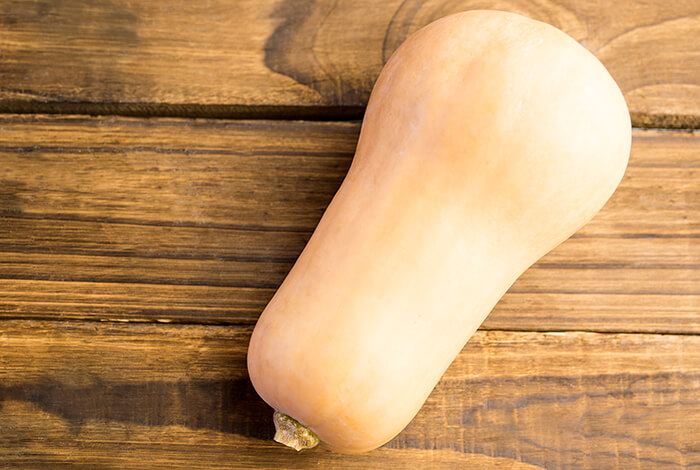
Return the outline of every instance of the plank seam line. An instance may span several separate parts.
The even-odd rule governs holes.
[[[256,120],[263,119],[284,120],[337,121],[360,120],[363,116],[367,105],[258,105],[175,103],[133,102],[46,101],[2,100],[0,104],[0,114],[82,114],[94,116],[126,116],[147,118],[168,117],[222,119],[247,119]],[[700,129],[700,116],[671,114],[652,114],[641,112],[630,112],[633,127],[641,129],[663,129],[686,130]]]
[[[272,151],[260,149],[252,152],[243,152],[222,148],[172,148],[153,146],[85,146],[81,147],[71,146],[52,146],[30,145],[28,146],[0,146],[0,152],[15,153],[28,153],[39,152],[49,154],[62,154],[66,153],[79,154],[116,154],[139,153],[154,153],[170,155],[184,155],[188,156],[209,155],[244,157],[264,157],[269,156],[296,157],[343,158],[343,159],[352,158],[353,152],[322,152],[310,150],[306,151],[278,150]],[[677,166],[672,166],[668,168],[677,168]]]
[[[187,118],[273,120],[345,121],[360,120],[364,114],[365,106],[355,105],[249,105],[184,103],[186,104],[134,102],[106,102],[102,103],[75,101],[42,101],[0,100],[0,114],[61,114],[103,116],[124,116],[144,118],[173,117]]]
[[[260,263],[291,264],[296,262],[299,255],[283,256],[277,256],[261,254],[214,254],[197,256],[165,252],[153,253],[101,250],[88,250],[71,248],[65,249],[37,248],[20,247],[16,248],[0,246],[0,253],[18,255],[44,255],[48,258],[68,256],[81,259],[90,258],[122,258],[131,259],[205,262],[217,261],[227,263]],[[688,270],[700,270],[700,264],[639,262],[629,263],[599,262],[575,263],[539,261],[527,269],[574,270],[605,269],[620,270],[673,270],[677,269]],[[0,265],[38,265],[38,263],[24,260],[0,260]],[[0,279],[51,280],[40,277],[24,277],[18,276],[4,277],[0,274]],[[124,281],[113,281],[119,283]]]
[[[285,150],[268,150],[260,149],[248,152],[236,151],[224,148],[161,147],[152,145],[130,146],[44,146],[40,145],[12,146],[0,145],[0,153],[30,154],[31,153],[58,154],[62,155],[68,153],[87,157],[97,154],[120,154],[153,153],[171,155],[195,156],[208,155],[249,158],[262,157],[291,157],[337,159],[350,159],[354,158],[354,152],[343,151]],[[682,170],[700,168],[700,164],[637,164],[630,162],[627,167],[632,168]],[[155,172],[164,172],[174,170],[160,170],[156,169]]]
[[[61,214],[48,214],[44,215],[0,210],[0,219],[55,221],[61,221],[83,223],[95,223],[117,225],[129,225],[155,227],[184,228],[212,229],[238,231],[249,231],[295,233],[306,233],[310,235],[316,227],[287,226],[275,226],[232,224],[210,222],[202,223],[187,221],[173,221],[143,220],[115,217],[104,217]],[[617,234],[601,233],[577,233],[571,236],[572,239],[580,238],[621,239],[653,238],[664,239],[695,239],[700,238],[700,233],[680,233],[658,234],[647,232],[643,233],[621,233]]]
[[[23,276],[19,275],[15,276],[5,274],[0,277],[0,281],[16,281],[55,282],[69,284],[75,283],[86,284],[95,284],[100,285],[105,284],[127,286],[156,286],[179,287],[202,287],[239,289],[264,290],[276,290],[280,285],[276,283],[254,283],[226,284],[198,283],[192,282],[188,283],[158,282],[154,281],[124,280],[120,281],[116,280],[106,280],[92,279],[88,280],[74,279],[57,279],[49,277],[43,278]]]
[[[635,335],[650,335],[673,336],[700,336],[700,331],[662,331],[617,330],[614,329],[608,330],[592,328],[590,329],[528,329],[506,328],[495,328],[481,326],[478,330],[487,332],[491,331],[496,332],[534,333],[564,334],[571,333],[591,333],[596,334]]]
[[[114,250],[88,251],[80,248],[56,249],[50,246],[45,249],[30,247],[0,247],[0,253],[9,254],[57,256],[67,256],[83,258],[97,257],[106,258],[118,258],[143,259],[203,262],[212,261],[248,263],[270,263],[287,264],[294,263],[299,256],[276,256],[261,254],[238,255],[234,254],[215,254],[200,256],[164,252],[156,253],[138,253]],[[0,264],[35,264],[19,261],[8,261],[0,259]]]
[[[144,220],[114,217],[106,217],[86,216],[59,214],[43,215],[6,211],[0,211],[0,219],[6,218],[28,220],[45,220],[75,222],[98,223],[121,225],[128,225],[162,227],[183,228],[193,228],[247,231],[275,232],[312,233],[314,229],[310,228],[291,226],[287,227],[283,226],[267,226],[236,224],[228,224],[212,222],[202,223],[183,221],[172,222],[168,221]]]
[[[275,290],[279,287],[279,283],[250,283],[228,284],[198,283],[194,282],[184,283],[176,283],[165,281],[159,282],[153,281],[123,280],[108,280],[92,279],[88,280],[80,279],[56,279],[50,276],[44,278],[35,276],[31,277],[27,276],[4,274],[0,276],[0,281],[52,282],[70,284],[74,283],[87,284],[104,284],[130,286],[157,286],[180,287],[207,287],[227,289]],[[658,292],[620,291],[552,290],[527,290],[517,289],[506,291],[510,294],[526,294],[543,295],[552,294],[575,295],[632,295],[685,296],[696,296],[700,294],[695,292],[676,292],[664,291]],[[1,262],[0,264],[16,264]]]
[[[223,321],[184,321],[167,319],[138,319],[134,318],[128,319],[86,317],[82,318],[57,318],[53,316],[39,316],[35,317],[17,316],[0,316],[0,326],[4,322],[16,321],[29,322],[40,322],[38,321],[61,323],[106,323],[167,325],[227,327],[253,327],[257,321],[233,321],[229,322]],[[585,329],[525,329],[481,326],[477,331],[488,332],[500,332],[557,334],[580,333],[604,335],[645,335],[668,336],[700,336],[700,331],[662,331],[623,330]]]

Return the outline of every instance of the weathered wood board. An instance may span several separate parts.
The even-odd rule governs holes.
[[[700,57],[696,51],[700,30],[700,3],[695,0],[663,1],[582,2],[578,0],[511,0],[495,1],[473,0],[360,0],[214,0],[202,3],[182,0],[163,2],[115,0],[46,2],[33,0],[8,0],[0,8],[0,110],[7,112],[119,113],[136,115],[309,117],[314,116],[360,116],[375,80],[386,59],[411,32],[447,14],[474,9],[496,9],[517,12],[555,25],[575,38],[600,58],[624,91],[635,125],[647,127],[700,127]]]
[[[700,403],[697,392],[700,382],[700,336],[636,334],[554,333],[489,331],[477,333],[451,366],[414,421],[387,446],[364,455],[344,456],[320,448],[298,454],[272,441],[271,409],[253,392],[244,363],[251,326],[157,325],[61,322],[5,321],[0,322],[0,462],[11,467],[92,468],[308,468],[314,466],[341,468],[619,468],[693,468],[700,465]]]

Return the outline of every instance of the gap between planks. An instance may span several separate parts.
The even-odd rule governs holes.
[[[284,105],[280,106],[268,105],[234,105],[196,104],[146,103],[55,102],[7,100],[0,102],[0,114],[36,114],[102,116],[116,116],[150,118],[166,117],[175,118],[199,118],[229,120],[297,120],[320,121],[354,121],[363,119],[366,106],[302,106]],[[694,126],[668,127],[674,129],[685,127],[695,128],[700,127],[700,117],[690,116],[659,116],[662,120],[654,116],[649,116],[639,122],[661,123],[665,120],[679,124],[697,121]]]
[[[0,316],[0,332],[4,323],[17,322],[53,322],[68,325],[77,325],[85,323],[110,324],[157,325],[187,326],[218,327],[224,328],[233,327],[252,328],[255,324],[250,322],[240,321],[194,321],[187,319],[127,318],[97,318],[92,316],[63,318],[52,316],[40,316],[28,318],[24,316]],[[643,335],[648,336],[699,336],[700,332],[686,331],[665,331],[661,330],[645,331],[586,329],[562,329],[552,328],[548,329],[526,328],[514,328],[492,327],[482,325],[477,331],[496,333],[502,332],[507,333],[523,333],[562,334],[560,335],[574,334],[618,335],[637,336]]]
[[[343,121],[356,122],[362,120],[366,109],[364,106],[264,106],[218,105],[196,104],[142,103],[102,103],[80,102],[0,101],[0,115],[11,115],[15,114],[28,115],[39,114],[95,117],[99,116],[104,117],[114,116],[144,118],[181,118],[227,120],[270,120]],[[684,115],[647,114],[638,112],[630,113],[633,130],[676,131],[694,132],[700,129],[700,116]]]

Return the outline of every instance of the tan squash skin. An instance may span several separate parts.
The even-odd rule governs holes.
[[[372,93],[352,167],[295,266],[260,317],[249,345],[248,366],[253,386],[268,404],[308,426],[333,450],[352,453],[372,450],[396,436],[413,418],[451,362],[512,283],[528,267],[579,229],[603,206],[618,185],[628,161],[631,138],[629,114],[622,93],[600,62],[573,39],[551,26],[514,14],[492,11],[472,11],[442,18],[414,34],[395,52],[383,70]]]

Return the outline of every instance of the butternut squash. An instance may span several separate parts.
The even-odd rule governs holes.
[[[579,229],[605,204],[622,178],[629,156],[631,136],[629,113],[619,88],[601,63],[573,39],[552,26],[514,14],[495,11],[473,11],[447,16],[416,32],[399,47],[382,70],[370,97],[352,167],[298,260],[258,320],[249,345],[248,370],[255,389],[276,411],[277,439],[295,447],[311,446],[319,439],[333,450],[350,453],[372,450],[396,436],[416,414],[446,369],[508,288],[524,270]]]

